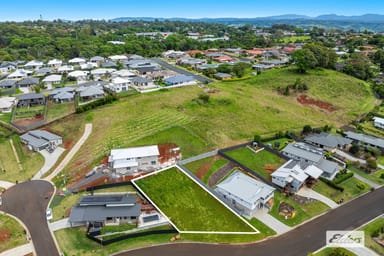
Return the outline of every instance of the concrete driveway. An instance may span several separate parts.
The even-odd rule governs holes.
[[[39,179],[53,167],[56,163],[60,156],[65,150],[64,148],[60,147],[57,148],[53,151],[55,152],[50,153],[46,150],[43,150],[39,152],[44,158],[45,160],[43,167],[36,173],[32,179],[33,180]]]
[[[329,198],[311,189],[304,186],[304,187],[299,190],[297,194],[301,196],[315,199],[327,205],[331,208],[333,209],[339,206],[338,204]]]

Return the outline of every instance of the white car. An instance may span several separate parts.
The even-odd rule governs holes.
[[[0,207],[2,204],[2,197],[0,195]]]
[[[48,221],[53,219],[52,210],[50,207],[46,212],[46,217]]]

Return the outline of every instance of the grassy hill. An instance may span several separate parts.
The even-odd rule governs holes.
[[[316,70],[304,75],[297,74],[290,69],[281,69],[265,72],[258,76],[247,80],[228,82],[218,82],[209,86],[217,91],[210,94],[210,102],[204,105],[195,100],[204,90],[198,87],[186,87],[125,98],[113,104],[101,107],[91,111],[65,119],[50,126],[51,129],[63,135],[65,140],[74,142],[81,136],[84,123],[91,121],[94,125],[94,130],[89,139],[66,170],[75,173],[88,171],[90,167],[101,160],[112,148],[151,144],[162,142],[175,142],[181,147],[184,158],[206,151],[211,148],[227,146],[243,141],[251,139],[255,133],[260,134],[270,134],[280,130],[299,129],[306,124],[314,126],[321,126],[328,124],[339,126],[349,122],[357,116],[373,108],[375,100],[367,84],[360,80],[334,71],[326,70]],[[301,78],[309,87],[307,95],[312,98],[333,104],[338,109],[331,113],[314,106],[303,106],[296,100],[296,95],[284,96],[277,93],[276,88],[292,84],[297,78]]]

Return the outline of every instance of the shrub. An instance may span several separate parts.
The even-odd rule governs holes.
[[[343,187],[338,185],[331,181],[323,177],[319,177],[319,179],[331,187],[342,192],[344,191],[344,188]]]
[[[383,172],[380,176],[381,179],[384,179],[384,174]]]
[[[352,177],[353,177],[354,174],[351,172],[347,173],[339,173],[335,179],[332,181],[336,184],[339,184],[344,181]]]
[[[365,184],[361,182],[360,182],[356,184],[356,187],[361,190],[364,190],[365,188]]]

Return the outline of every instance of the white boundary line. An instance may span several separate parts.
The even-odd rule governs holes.
[[[155,208],[159,210],[159,211],[175,228],[179,233],[183,234],[240,234],[258,234],[261,232],[258,230],[245,220],[236,212],[224,203],[218,198],[203,186],[197,182],[187,173],[176,165],[171,166],[139,177],[131,180],[131,181],[138,190],[144,195],[145,195],[150,202]],[[205,191],[228,209],[246,224],[254,230],[256,231],[254,232],[240,232],[220,231],[182,231],[169,219],[151,199],[141,190],[135,182],[137,180],[139,180],[159,173],[173,168],[177,168],[180,171]]]

